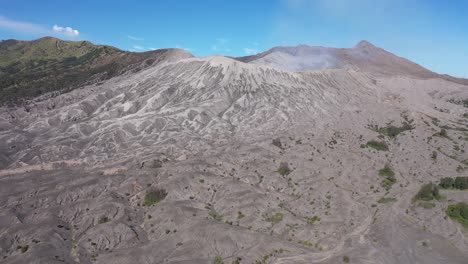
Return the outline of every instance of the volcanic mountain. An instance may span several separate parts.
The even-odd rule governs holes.
[[[464,223],[463,203],[468,203],[468,192],[438,183],[444,178],[453,178],[462,183],[467,170],[468,92],[466,80],[438,74],[363,41],[351,49],[340,49],[304,46],[275,48],[255,56],[234,58],[220,56],[200,58],[176,49],[139,53],[126,52],[110,47],[47,38],[30,42],[8,40],[0,43],[1,80],[13,79],[0,87],[4,98],[0,113],[0,256],[5,263],[338,263],[466,263],[468,244]],[[56,78],[63,81],[37,92]],[[79,72],[76,81],[68,82],[67,76]],[[65,71],[53,77],[54,67]],[[5,74],[13,68],[14,75]]]

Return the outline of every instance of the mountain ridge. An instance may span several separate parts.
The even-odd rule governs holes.
[[[190,57],[194,55],[179,49],[166,49],[137,53],[123,51],[113,47],[104,45],[95,45],[87,41],[65,41],[51,37],[46,37],[31,41],[6,40],[0,43],[0,104],[5,103],[21,104],[23,100],[33,98],[44,93],[57,92],[65,92],[84,85],[99,82],[130,71],[138,71],[158,63],[162,60]]]
[[[83,69],[94,63],[105,65],[111,61],[119,63],[115,75],[100,77],[87,70],[73,88],[42,94],[21,104],[0,106],[0,256],[3,262],[11,264],[60,262],[125,264],[130,263],[204,264],[209,263],[334,264],[343,262],[387,264],[391,263],[466,264],[468,241],[463,226],[446,215],[446,208],[457,202],[468,202],[467,193],[461,190],[437,189],[437,184],[446,177],[464,177],[468,168],[468,86],[438,78],[421,78],[405,71],[384,72],[388,64],[381,58],[391,58],[390,63],[407,63],[363,42],[356,47],[339,52],[302,46],[288,53],[279,51],[269,60],[246,63],[222,56],[196,57],[179,50],[165,50],[149,53],[154,61],[147,64],[148,56],[116,53],[88,57],[70,69]],[[27,73],[38,69],[44,78],[54,78],[54,61],[45,64],[22,68]],[[294,71],[278,68],[282,60],[301,67],[341,66],[331,69]],[[444,199],[416,200],[429,187],[431,197],[441,195]],[[70,52],[89,54],[72,46]],[[53,39],[50,48],[53,55],[56,44]],[[97,73],[105,74],[109,67],[105,67]],[[376,72],[371,66],[381,67]]]

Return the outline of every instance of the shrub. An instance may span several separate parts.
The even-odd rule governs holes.
[[[147,192],[145,196],[143,205],[146,206],[151,206],[156,204],[163,200],[167,195],[168,193],[163,189],[152,189]]]
[[[343,256],[343,262],[345,263],[349,263],[350,262],[350,258],[347,256]]]
[[[442,128],[441,131],[433,135],[435,136],[447,138],[449,138],[448,134],[447,133],[446,129]]]
[[[265,221],[270,222],[273,224],[275,224],[281,222],[283,219],[283,214],[279,212],[277,213],[276,213],[270,216],[266,215],[263,217],[265,217]]]
[[[385,165],[384,168],[379,170],[379,175],[385,177],[385,178],[381,184],[388,192],[392,186],[392,185],[396,183],[396,179],[394,176],[395,174],[389,165]]]
[[[213,264],[224,264],[223,260],[220,256],[216,256],[214,260],[213,259]]]
[[[286,162],[282,162],[279,167],[277,172],[281,175],[284,176],[285,176],[289,175],[291,171],[287,163]]]
[[[386,127],[380,128],[377,129],[377,133],[378,132],[389,137],[395,137],[399,134],[403,132],[408,130],[412,130],[414,128],[411,124],[407,122],[403,122],[403,125],[400,127],[395,126],[391,125]]]
[[[454,179],[449,177],[445,177],[440,180],[439,186],[445,189],[449,189],[454,188],[454,181],[455,183]]]
[[[433,150],[431,158],[435,160],[437,159],[437,153],[438,152],[434,151]]]
[[[383,204],[397,201],[397,199],[396,198],[388,197],[384,197],[380,198],[377,202]]]
[[[218,221],[222,221],[223,220],[223,216],[218,214],[213,210],[209,212],[209,215],[214,219]]]
[[[307,224],[312,225],[316,222],[321,220],[320,217],[316,216],[314,216],[310,218],[308,217],[306,218],[307,222]]]
[[[460,223],[466,227],[468,227],[468,204],[467,204],[463,202],[460,202],[456,204],[449,205],[446,212],[449,217],[454,220]]]
[[[392,177],[394,176],[394,172],[392,170],[389,166],[390,165],[385,165],[384,168],[379,170],[379,175],[382,176],[388,177]]]
[[[367,147],[375,149],[381,151],[388,151],[389,149],[388,145],[383,141],[379,141],[371,140],[372,141],[368,141],[364,146],[365,147]]]
[[[109,222],[110,220],[107,216],[103,216],[99,218],[101,219],[98,220],[98,224],[101,224]]]
[[[245,215],[240,211],[238,211],[238,214],[237,219],[241,219],[245,217]]]
[[[278,138],[272,140],[272,144],[277,147],[282,149],[282,144],[280,139]]]
[[[462,190],[468,189],[468,177],[456,177],[454,181],[454,188]]]
[[[438,186],[432,183],[429,183],[422,186],[414,198],[415,200],[419,200],[428,201],[435,199],[439,199],[440,198]]]

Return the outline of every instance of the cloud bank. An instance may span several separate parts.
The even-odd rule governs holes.
[[[54,25],[51,29],[44,25],[21,21],[13,20],[6,17],[0,16],[0,29],[3,29],[26,35],[42,36],[51,35],[55,36],[64,37],[74,38],[79,36],[80,32],[76,29],[69,27],[65,27]]]

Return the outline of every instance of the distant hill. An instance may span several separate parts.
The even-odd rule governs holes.
[[[7,40],[0,42],[0,104],[8,103],[17,104],[24,100],[52,91],[67,91],[88,84],[99,82],[113,77],[127,71],[137,71],[173,56],[192,57],[192,55],[181,50],[171,49],[153,51],[141,53],[126,52],[110,46],[95,45],[87,41],[65,41],[51,37],[46,37],[32,41]]]

